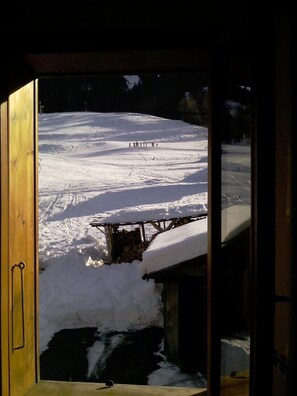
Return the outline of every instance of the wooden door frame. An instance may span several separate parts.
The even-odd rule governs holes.
[[[13,84],[8,89],[6,98],[1,105],[1,263],[9,261],[9,242],[7,238],[9,225],[8,212],[9,193],[7,180],[9,179],[8,137],[8,106],[9,92],[13,92],[31,80],[36,80],[35,91],[37,93],[38,78],[50,74],[67,75],[68,67],[79,67],[73,71],[75,75],[83,74],[102,73],[128,72],[132,74],[139,70],[148,72],[197,73],[205,73],[208,67],[209,57],[208,51],[195,50],[183,51],[174,51],[114,52],[100,53],[50,54],[25,55],[18,67],[12,66],[10,78],[15,75],[16,79],[12,80]],[[2,347],[1,352],[2,388],[3,393],[9,395],[10,391],[9,387],[10,369],[8,344],[9,334],[9,307],[8,297],[5,287],[1,287],[1,331]],[[35,375],[37,390],[48,386],[44,381],[40,381],[39,375],[38,330],[38,298],[35,299],[36,353],[35,360],[36,364]],[[35,150],[37,150],[38,144],[37,128],[38,122],[38,99],[37,94],[34,99],[35,105]],[[8,284],[3,280],[8,279],[9,271],[9,266],[2,265],[1,270],[1,280],[4,284]],[[193,388],[192,391],[187,390],[185,394],[204,393],[205,389],[198,390]],[[38,203],[38,186],[37,179],[35,179],[35,199]],[[38,296],[38,272],[36,270],[35,295]],[[38,263],[38,243],[36,243],[35,256],[36,263]],[[159,392],[158,387],[150,387],[152,394]],[[38,207],[36,203],[34,216],[38,220]],[[38,167],[36,155],[35,171],[37,176]],[[11,63],[18,64],[19,59],[12,59]],[[36,223],[36,241],[38,241],[38,227]],[[163,387],[164,395],[169,390]],[[20,67],[24,62],[25,68]],[[169,391],[173,391],[170,386]]]
[[[254,202],[253,217],[255,221],[253,227],[254,260],[255,264],[254,293],[254,316],[256,329],[253,336],[254,340],[252,359],[253,363],[252,378],[251,382],[253,395],[259,395],[263,384],[267,384],[267,392],[271,391],[272,381],[271,331],[272,319],[272,294],[273,274],[269,271],[269,280],[266,284],[266,271],[258,263],[269,259],[274,267],[275,256],[271,251],[271,244],[274,240],[275,230],[275,206],[273,200],[268,206],[264,197],[267,192],[274,194],[275,190],[275,174],[271,175],[270,179],[266,179],[266,174],[274,165],[274,149],[269,151],[269,167],[261,154],[267,149],[266,140],[259,132],[267,125],[261,117],[265,114],[273,131],[270,139],[274,139],[275,127],[273,121],[274,93],[269,99],[269,104],[266,103],[267,96],[264,87],[257,92],[257,99],[261,105],[266,104],[262,114],[257,113],[257,105],[255,116],[255,139],[258,143],[253,148],[255,155],[256,167],[254,175],[253,196]],[[23,61],[33,69],[36,78],[49,75],[60,76],[67,74],[73,75],[98,73],[117,72],[134,73],[138,71],[163,72],[167,71],[178,72],[182,70],[187,71],[213,72],[212,67],[211,55],[209,50],[190,50],[175,51],[109,51],[74,53],[61,52],[53,53],[28,53],[23,56]],[[260,87],[263,76],[265,83],[265,88],[271,88],[274,83],[273,72],[270,68],[274,51],[270,41],[272,24],[260,43],[257,36],[263,29],[260,17],[255,26],[255,35],[251,39],[255,49],[253,56],[254,66],[258,65],[261,69],[254,68],[254,77]],[[7,142],[6,138],[5,119],[7,113],[5,98],[1,103],[1,198],[1,227],[1,263],[7,255],[7,243],[6,197],[8,193],[3,174],[7,174],[7,156],[6,152]],[[210,334],[208,343],[209,369],[210,380],[209,387],[209,393],[213,396],[217,396],[219,391],[217,383],[219,374],[218,360],[213,358],[218,350],[219,346],[216,340],[217,307],[216,300],[212,298],[212,294],[208,294],[210,313],[208,317],[208,326]],[[211,230],[213,240],[209,242],[210,262],[216,262],[220,258],[217,256],[220,227],[217,221],[219,213],[217,200],[210,200],[209,205],[209,226]],[[209,192],[213,197],[219,192],[220,180],[218,175],[215,171],[219,165],[217,161],[220,156],[220,148],[214,135],[210,134],[210,144],[212,148],[209,172],[212,182],[209,186]],[[5,321],[5,312],[1,312],[1,336],[3,341],[1,352],[1,357],[3,376],[8,376],[5,367],[5,341],[7,334],[2,326]],[[214,289],[218,281],[216,273],[211,270],[208,275]],[[293,208],[293,232],[296,237],[296,209]],[[1,307],[7,298],[3,288],[1,288]],[[272,225],[267,238],[263,231],[267,229],[267,218],[270,219],[268,224]],[[1,281],[7,277],[6,268],[1,268]],[[219,82],[213,81],[212,91],[214,99],[216,94],[216,86]],[[263,284],[266,290],[265,301],[259,303],[262,297]],[[22,76],[16,80],[16,86],[26,79],[19,73],[15,73]],[[215,128],[216,119],[210,118],[210,127]],[[296,199],[296,171],[293,178],[295,188],[293,194]],[[292,126],[296,126],[296,116],[293,116]],[[296,149],[296,137],[292,136],[294,146]],[[293,252],[293,258],[296,258],[296,247]],[[217,106],[215,99],[210,106]],[[267,352],[269,356],[269,365],[267,365]],[[266,74],[265,64],[270,71]],[[296,360],[296,340],[294,360]],[[267,53],[260,51],[266,48]],[[296,104],[296,93],[293,102]],[[264,47],[268,42],[270,47]],[[259,197],[264,194],[261,201]],[[267,339],[267,331],[270,335]]]
[[[9,362],[8,358],[9,354],[9,342],[6,341],[9,339],[9,327],[8,320],[9,314],[8,310],[9,302],[9,294],[7,288],[2,287],[4,282],[9,283],[9,269],[8,265],[2,265],[8,262],[8,223],[9,225],[8,216],[8,183],[6,183],[8,176],[8,126],[7,101],[0,103],[1,109],[0,121],[1,137],[0,145],[1,149],[1,185],[0,189],[1,193],[1,266],[0,279],[1,285],[0,290],[1,294],[0,298],[1,308],[0,315],[1,313],[1,359],[0,364],[2,379],[2,390],[3,394],[9,394]]]
[[[37,107],[37,82],[27,80],[23,83],[7,89],[8,95],[0,104],[1,115],[0,119],[1,139],[0,143],[1,151],[1,268],[0,276],[1,284],[1,387],[3,393],[9,395],[11,391],[11,361],[17,362],[18,370],[30,364],[30,374],[26,375],[26,387],[29,388],[38,378],[38,368],[39,362],[38,353],[36,349],[38,345],[36,332],[38,328],[37,302],[38,289],[37,277],[38,249],[33,248],[37,245],[37,217],[38,209],[37,202],[38,195],[37,184],[37,141],[34,137],[36,133],[37,123],[36,111]],[[26,243],[21,249],[11,249],[11,241],[15,239],[11,234],[10,222],[12,217],[18,226],[17,230],[22,230],[24,236],[28,235],[30,243]],[[11,199],[11,185],[18,191],[18,199],[22,202],[22,191],[27,191],[29,199],[28,209],[25,205],[22,210],[10,215],[11,206],[14,200]],[[18,150],[17,144],[13,145],[10,136],[13,130],[16,135],[25,136],[28,132],[32,138],[29,145],[25,147],[21,156],[16,155],[14,150],[14,159],[10,159],[13,149]],[[30,183],[22,185],[26,180],[17,181],[17,183],[13,184],[12,171],[19,174],[27,163],[32,169],[32,175],[28,178]],[[20,321],[22,327],[20,336],[14,339],[11,334],[17,334],[11,330],[14,319]],[[30,298],[23,293],[28,286],[27,279],[34,284]],[[24,350],[25,356],[23,367],[18,357]],[[15,297],[16,301],[17,316],[14,316],[12,305]],[[33,324],[29,326],[25,316],[27,311],[27,317],[33,318]],[[20,117],[17,116],[17,110],[20,105],[23,110]],[[11,104],[14,104],[16,112],[11,114]],[[12,296],[12,290],[18,285],[19,290],[15,289],[16,295]],[[32,207],[32,218],[28,211]],[[35,337],[27,336],[29,331]],[[25,261],[25,265],[20,265],[20,261]],[[18,89],[22,90],[19,97]],[[27,349],[30,348],[30,356]],[[19,246],[15,243],[15,247]]]

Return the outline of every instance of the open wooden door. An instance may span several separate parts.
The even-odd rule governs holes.
[[[36,305],[37,287],[37,214],[36,137],[36,124],[35,105],[37,88],[36,83],[32,81],[8,95],[8,100],[1,104],[1,330],[2,394],[13,396],[23,396],[37,380],[38,375],[37,352],[37,309]]]

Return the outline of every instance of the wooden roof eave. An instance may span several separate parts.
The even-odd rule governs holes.
[[[177,263],[169,267],[152,272],[148,274],[144,274],[142,278],[146,280],[150,279],[154,279],[156,283],[168,283],[180,281],[183,277],[198,277],[205,276],[205,270],[207,258],[207,253],[202,255],[198,256],[189,260],[179,263]]]

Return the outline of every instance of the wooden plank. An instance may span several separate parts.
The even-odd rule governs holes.
[[[34,206],[35,210],[34,215],[35,223],[34,221],[35,231],[35,245],[34,249],[35,257],[34,267],[35,271],[34,278],[35,282],[34,286],[35,300],[35,319],[34,323],[35,329],[35,373],[36,380],[40,378],[40,372],[39,355],[40,357],[39,342],[40,338],[39,331],[40,326],[39,325],[39,269],[40,271],[39,264],[39,189],[38,180],[39,170],[38,155],[39,151],[38,140],[38,113],[37,109],[39,108],[38,87],[38,80],[36,79],[34,83],[34,98],[32,98],[34,101],[34,121],[35,123],[33,127],[34,129],[33,146],[34,144],[34,171],[35,169],[34,178],[35,188],[34,202]]]
[[[221,378],[221,385],[220,396],[230,396],[228,395],[237,396],[248,396],[249,394],[249,371],[247,370],[248,371],[240,372],[233,376],[225,377]]]
[[[40,76],[50,74],[54,72],[55,75],[60,74],[67,74],[86,73],[97,74],[101,72],[116,73],[134,73],[149,67],[150,72],[175,72],[180,72],[181,69],[190,71],[201,72],[207,71],[209,66],[209,51],[204,49],[194,50],[178,50],[156,51],[120,51],[116,52],[112,51],[105,51],[74,53],[49,53],[27,54],[26,57],[27,62],[32,65],[34,69]]]
[[[1,264],[0,271],[1,288],[0,286],[1,295],[0,299],[1,305],[1,374],[0,384],[1,382],[0,394],[5,395],[9,395],[9,353],[8,346],[9,332],[8,334],[9,325],[8,321],[9,315],[9,304],[7,287],[9,280],[8,251],[8,205],[9,201],[8,194],[8,145],[7,106],[7,102],[3,102],[1,105],[0,128],[1,132],[1,140],[0,144],[1,152],[1,185],[0,183],[1,211],[0,217],[1,223],[1,247],[0,251],[1,255]]]
[[[66,396],[99,395],[102,389],[104,396],[111,396],[115,395],[120,396],[137,396],[141,395],[152,396],[185,396],[206,395],[206,388],[195,388],[173,387],[159,386],[137,385],[116,384],[110,388],[106,387],[104,383],[93,383],[71,382],[45,381],[41,381],[29,391],[25,396]]]
[[[36,208],[35,158],[34,113],[35,104],[34,99],[34,82],[31,82],[10,95],[8,103],[9,119],[9,209],[9,285],[9,303],[10,307],[9,318],[9,326],[10,396],[21,396],[36,382],[36,338],[35,327],[36,307],[35,302],[37,297],[35,288],[36,266],[35,260],[36,232],[35,222]],[[25,266],[19,266],[22,261]]]

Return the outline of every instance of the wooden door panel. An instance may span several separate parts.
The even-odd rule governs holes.
[[[10,396],[22,396],[36,381],[36,322],[35,318],[36,306],[36,258],[35,254],[36,240],[36,200],[35,163],[36,159],[35,136],[34,132],[35,128],[35,105],[35,83],[31,82],[9,96],[8,105],[8,115],[9,187],[9,282],[9,338]]]

